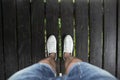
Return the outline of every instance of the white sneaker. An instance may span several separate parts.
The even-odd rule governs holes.
[[[67,35],[64,40],[64,48],[63,53],[66,53],[64,52],[69,53],[72,55],[73,49],[73,40],[71,36],[69,35]]]
[[[56,54],[57,52],[56,45],[57,47],[56,43],[57,45],[56,39],[54,35],[52,35],[48,38],[47,43],[47,47],[48,55],[51,53],[55,53]],[[57,56],[58,55],[56,55],[56,56]]]

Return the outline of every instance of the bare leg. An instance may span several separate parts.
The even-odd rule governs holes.
[[[45,63],[51,66],[51,67],[56,73],[56,66],[55,57],[56,57],[55,53],[50,53],[50,55],[46,58],[40,61],[40,63]]]
[[[66,72],[65,72],[67,75],[70,69],[74,64],[78,62],[83,62],[79,59],[71,56],[70,53],[66,53],[64,54],[65,62],[65,66]]]

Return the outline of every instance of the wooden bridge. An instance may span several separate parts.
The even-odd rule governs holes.
[[[5,80],[15,72],[19,70],[36,62],[37,62],[45,57],[46,49],[45,44],[48,37],[48,36],[52,34],[56,36],[58,43],[58,65],[60,65],[58,72],[59,73],[64,71],[62,55],[62,51],[63,41],[65,35],[68,34],[72,35],[72,36],[74,40],[74,50],[73,55],[77,57],[82,59],[84,61],[91,63],[108,71],[117,77],[120,78],[120,0],[0,0],[0,80]]]

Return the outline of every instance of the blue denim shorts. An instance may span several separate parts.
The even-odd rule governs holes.
[[[8,80],[118,80],[115,77],[106,71],[95,66],[85,62],[77,62],[79,63],[75,63],[74,66],[73,65],[68,74],[69,75],[64,75],[61,77],[56,77],[56,74],[48,64],[42,63],[37,63],[33,65],[19,71],[12,75]]]

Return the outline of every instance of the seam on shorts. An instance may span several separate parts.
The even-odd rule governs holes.
[[[79,66],[80,76],[81,79],[83,74],[82,67],[81,65],[85,63],[83,61],[81,64],[79,63],[80,68]]]

